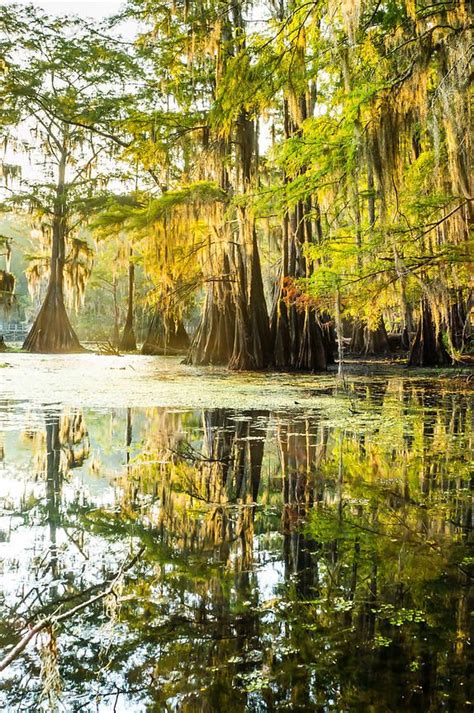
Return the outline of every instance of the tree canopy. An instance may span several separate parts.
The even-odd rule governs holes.
[[[238,369],[267,368],[322,370],[334,359],[335,335],[341,351],[348,329],[352,330],[351,349],[374,353],[389,350],[388,332],[399,334],[413,365],[442,364],[459,358],[469,345],[472,286],[470,275],[472,208],[472,77],[470,61],[471,4],[462,0],[374,0],[270,3],[211,0],[165,3],[130,0],[121,14],[98,25],[78,18],[51,18],[31,6],[2,6],[1,129],[5,144],[37,164],[36,171],[20,171],[4,159],[3,176],[7,207],[29,212],[44,241],[29,274],[48,274],[69,292],[83,293],[92,266],[87,256],[97,240],[119,235],[130,244],[130,266],[138,265],[145,278],[139,301],[151,308],[164,342],[185,325],[195,333],[187,358],[192,364],[219,363]],[[54,337],[32,333],[24,346],[34,350],[61,350],[79,347],[56,289],[56,307],[44,306]],[[134,273],[129,271],[128,326],[133,308]],[[124,25],[134,28],[131,40],[122,33]],[[51,251],[50,267],[44,260],[44,248]]]

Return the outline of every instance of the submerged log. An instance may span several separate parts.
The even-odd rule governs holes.
[[[118,356],[122,356],[117,346],[108,340],[107,342],[98,344],[98,354],[103,355]]]

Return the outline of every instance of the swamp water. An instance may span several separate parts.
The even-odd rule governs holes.
[[[181,366],[176,359],[127,357],[49,357],[9,354],[0,360],[0,657],[7,655],[38,621],[47,620],[42,629],[0,675],[0,711],[217,711],[378,711],[471,711],[474,697],[469,645],[472,620],[472,450],[470,397],[465,379],[430,378],[405,372],[352,376],[337,384],[334,376],[242,375]]]

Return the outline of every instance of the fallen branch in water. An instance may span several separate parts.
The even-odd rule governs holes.
[[[122,565],[109,586],[105,590],[61,614],[48,616],[42,619],[29,629],[29,630],[0,662],[0,672],[6,669],[12,662],[18,658],[34,637],[44,629],[58,624],[113,593],[115,586],[122,575],[133,567],[144,552],[145,547],[142,547],[134,557],[129,562]]]
[[[176,450],[170,447],[167,448],[168,451],[182,459],[190,461],[194,463],[215,463],[228,464],[232,460],[230,456],[223,458],[215,458],[211,456],[207,456],[193,447],[190,443],[186,442],[181,446],[181,450]]]
[[[109,340],[107,342],[98,344],[98,354],[101,355],[122,356],[118,348]]]

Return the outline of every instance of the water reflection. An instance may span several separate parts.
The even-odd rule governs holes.
[[[454,385],[442,391],[416,379],[389,378],[347,385],[352,417],[345,428],[332,426],[320,411],[292,411],[129,409],[36,412],[19,430],[14,403],[3,410],[14,415],[3,436],[1,507],[0,644],[5,653],[21,638],[30,623],[89,601],[113,583],[113,593],[90,604],[30,645],[3,674],[0,701],[3,710],[118,710],[242,711],[465,710],[473,699],[469,652],[472,599],[472,533],[471,410],[468,395]],[[144,552],[131,570],[123,566],[142,546]]]

